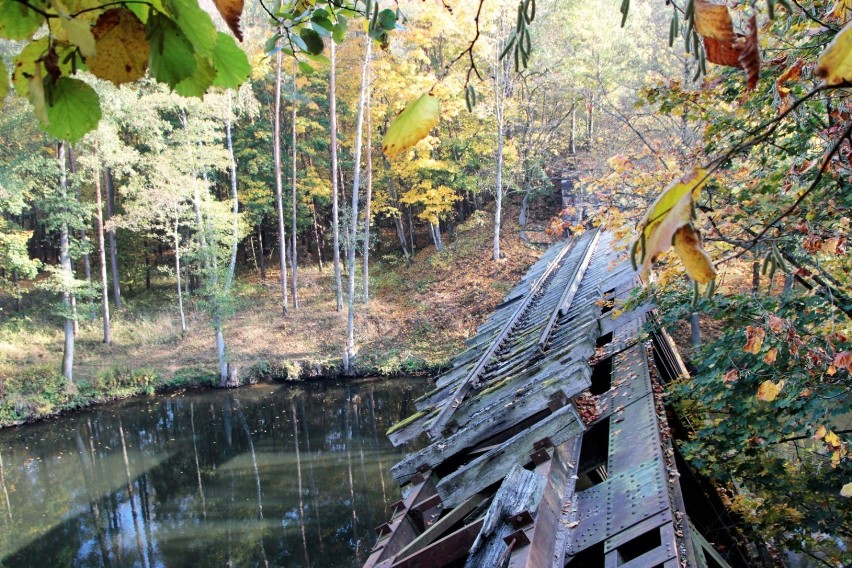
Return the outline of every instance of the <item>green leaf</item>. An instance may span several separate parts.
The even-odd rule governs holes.
[[[217,32],[214,24],[208,13],[201,8],[196,0],[166,0],[166,5],[174,16],[174,20],[192,44],[196,53],[204,55],[209,55],[215,47],[217,42]]]
[[[19,96],[27,96],[30,88],[29,78],[33,76],[36,71],[36,61],[42,57],[47,50],[49,45],[47,36],[27,44],[14,60],[14,66],[12,82],[16,92]]]
[[[312,29],[322,36],[328,37],[332,36],[334,25],[328,20],[324,18],[319,19],[312,19],[311,23]]]
[[[41,26],[45,19],[40,15],[19,2],[12,0],[0,0],[0,37],[13,40],[29,39]]]
[[[8,73],[4,62],[0,58],[0,109],[2,109],[4,105],[5,99],[8,94],[9,88],[9,82]]]
[[[207,91],[213,84],[217,76],[217,70],[210,61],[208,57],[196,54],[196,70],[192,75],[178,83],[175,87],[175,92],[181,96],[202,98]]]
[[[49,94],[50,103],[47,107],[47,115],[49,123],[46,127],[47,132],[57,138],[73,143],[79,140],[82,136],[96,127],[101,117],[101,112],[98,95],[93,88],[82,80],[68,77],[60,77],[50,89]]]
[[[244,51],[238,47],[233,37],[223,32],[219,32],[216,45],[212,54],[212,63],[217,73],[213,84],[220,87],[231,88],[236,88],[250,77],[251,67]]]
[[[340,44],[344,41],[347,28],[348,24],[346,18],[338,14],[337,20],[332,31],[332,36],[335,43]]]
[[[396,14],[394,10],[388,9],[384,9],[378,13],[378,25],[385,30],[388,31],[395,29],[396,25]]]
[[[307,45],[302,38],[298,35],[291,32],[289,34],[289,38],[292,44],[299,49],[306,52],[308,51]]]
[[[46,98],[43,79],[41,69],[41,63],[37,63],[34,68],[33,74],[28,79],[27,97],[33,108],[35,115],[45,129],[47,128],[50,120],[47,112],[46,103]]]
[[[324,48],[324,42],[318,33],[312,29],[308,28],[303,28],[299,33],[300,37],[304,40],[304,42],[307,47],[306,52],[313,54],[320,54]]]
[[[298,64],[300,71],[305,74],[312,74],[314,70],[312,66],[308,63],[304,61],[299,61]]]
[[[147,23],[150,15],[157,13],[166,11],[162,0],[149,0],[144,3],[131,3],[126,5],[127,8],[134,12],[143,23]]]
[[[438,124],[440,113],[440,100],[427,93],[407,104],[405,108],[394,120],[389,127],[383,139],[383,151],[388,157],[393,158],[412,147],[429,133],[433,127]]]
[[[167,84],[173,88],[181,81],[192,76],[196,68],[195,54],[191,42],[171,18],[160,14],[155,14],[150,17],[147,24],[147,36],[150,43],[149,58],[150,75],[159,81]]]
[[[316,55],[308,53],[304,53],[305,57],[311,61],[317,63],[325,65],[330,65],[330,60],[327,56],[320,54]]]

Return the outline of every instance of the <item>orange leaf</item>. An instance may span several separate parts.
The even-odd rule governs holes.
[[[688,223],[680,228],[674,233],[673,242],[676,253],[680,256],[686,271],[690,278],[701,284],[707,284],[715,278],[716,272],[711,259],[702,247],[700,234]]]
[[[710,0],[694,0],[694,17],[696,30],[705,38],[710,38],[723,41],[732,41],[734,38],[733,25],[731,17],[725,2],[714,2]]]
[[[844,351],[836,355],[833,361],[833,365],[846,370],[852,373],[852,352],[848,351]]]
[[[758,354],[761,350],[763,341],[765,337],[765,331],[762,327],[754,326],[746,326],[746,336],[747,342],[743,349],[746,352],[754,354]]]
[[[764,362],[767,364],[771,364],[775,362],[777,358],[778,352],[776,348],[769,349],[764,357]]]
[[[825,425],[821,425],[817,430],[813,436],[814,439],[819,440],[823,439],[825,437],[827,433],[827,429]]]
[[[214,4],[228,26],[239,41],[243,41],[243,34],[241,28],[240,21],[244,5],[244,0],[213,0]]]
[[[770,315],[768,319],[768,323],[770,330],[774,333],[779,333],[784,332],[785,320],[779,317],[774,315]]]
[[[733,370],[728,371],[724,377],[724,382],[729,383],[735,382],[738,378],[738,371],[735,369],[731,369]]]

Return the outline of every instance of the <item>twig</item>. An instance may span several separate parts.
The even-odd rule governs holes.
[[[483,5],[485,0],[479,0],[479,3],[476,15],[474,19],[475,27],[475,35],[466,49],[461,52],[449,63],[444,68],[445,72],[449,70],[452,66],[466,55],[468,55],[470,63],[467,73],[464,87],[466,88],[470,82],[472,71],[481,82],[483,79],[475,62],[473,50],[480,36],[480,23],[479,21]]]

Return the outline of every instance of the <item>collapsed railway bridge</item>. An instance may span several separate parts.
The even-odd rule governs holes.
[[[727,530],[731,522],[715,496],[684,466],[674,446],[662,398],[662,384],[687,372],[664,330],[642,337],[642,326],[653,313],[650,303],[626,309],[623,302],[639,283],[634,270],[614,251],[612,234],[596,229],[549,248],[453,361],[451,368],[436,379],[435,388],[416,401],[417,412],[387,432],[395,446],[427,434],[430,443],[391,468],[395,480],[405,487],[405,498],[390,507],[390,520],[376,529],[376,542],[364,567],[385,568],[459,566],[658,568],[756,566],[753,552]]]

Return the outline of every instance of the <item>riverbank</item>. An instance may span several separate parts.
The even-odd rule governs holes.
[[[131,396],[182,388],[209,388],[218,384],[216,356],[212,328],[200,305],[201,298],[190,298],[187,311],[188,331],[182,335],[171,281],[153,281],[151,289],[127,294],[124,307],[112,313],[113,343],[108,346],[101,342],[101,320],[88,318],[89,307],[81,301],[74,384],[66,383],[59,374],[62,346],[60,319],[50,313],[52,298],[36,289],[25,297],[23,310],[14,313],[6,300],[0,329],[0,427],[46,418],[60,413]],[[392,376],[436,372],[456,352],[536,259],[541,250],[524,245],[509,228],[501,242],[506,259],[491,261],[491,219],[478,213],[458,228],[441,255],[430,246],[418,252],[411,267],[399,255],[372,256],[370,301],[365,305],[361,297],[356,305],[357,372],[359,376],[373,375]],[[278,271],[271,268],[264,283],[255,271],[238,275],[233,315],[226,320],[224,331],[230,362],[237,367],[241,385],[266,380],[303,380],[340,377],[347,311],[336,311],[331,267],[327,262],[321,271],[317,265],[299,267],[300,307],[282,316]],[[357,287],[360,293],[362,279],[359,270]]]

